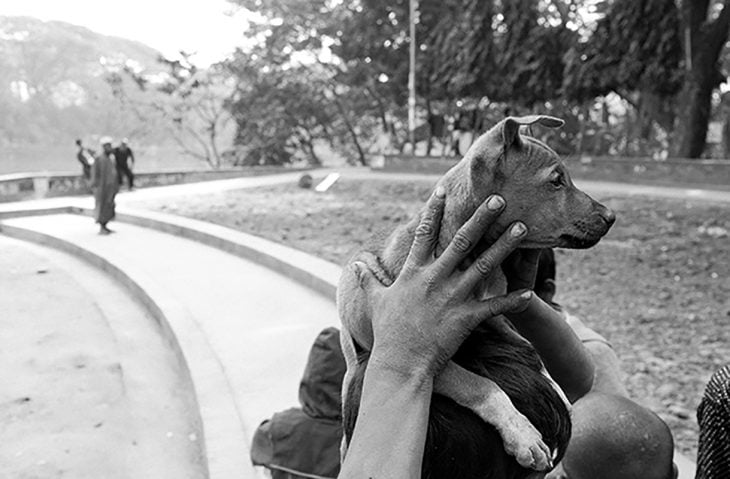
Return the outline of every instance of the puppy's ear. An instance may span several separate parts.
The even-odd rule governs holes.
[[[534,124],[538,124],[550,128],[557,128],[563,125],[564,121],[555,117],[540,115],[532,115],[520,117],[509,117],[505,119],[503,123],[502,134],[504,146],[507,148],[515,144],[520,147],[521,141],[519,134],[519,130],[521,126],[530,126]]]

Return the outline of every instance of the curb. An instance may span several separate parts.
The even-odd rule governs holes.
[[[177,358],[188,385],[195,408],[188,412],[192,426],[200,438],[201,451],[199,459],[209,478],[255,478],[256,474],[245,453],[250,444],[241,426],[240,415],[234,400],[230,385],[219,361],[199,326],[182,305],[171,297],[150,277],[139,270],[129,274],[104,258],[74,244],[52,236],[0,223],[0,233],[14,238],[47,246],[75,256],[106,273],[125,288],[150,312]],[[72,207],[41,210],[19,211],[3,218],[62,213],[79,213],[80,209]],[[186,332],[182,335],[175,334],[175,329]],[[176,328],[172,327],[171,323],[177,323]],[[239,421],[230,421],[235,416]]]
[[[174,215],[127,208],[117,208],[116,220],[160,231],[204,244],[254,262],[281,274],[313,290],[331,301],[335,301],[337,285],[340,277],[341,269],[338,265],[286,246],[252,235],[240,232],[227,227]],[[93,215],[93,209],[76,207],[71,212]]]

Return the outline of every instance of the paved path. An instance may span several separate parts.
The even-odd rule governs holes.
[[[156,286],[187,311],[198,331],[192,330],[188,323],[172,324],[172,329],[180,336],[186,335],[204,337],[215,357],[206,367],[220,368],[227,381],[228,390],[218,392],[234,396],[237,418],[228,416],[227,421],[238,421],[244,440],[238,451],[227,451],[226,455],[237,454],[238,458],[224,474],[216,474],[211,477],[251,477],[247,456],[248,442],[260,421],[277,411],[297,405],[298,386],[310,345],[320,330],[338,323],[334,305],[331,301],[292,281],[259,265],[202,244],[145,228],[114,222],[115,235],[97,236],[93,220],[84,216],[60,214],[3,220],[5,225],[41,233],[73,244],[104,258],[134,278],[156,282]],[[200,394],[210,394],[216,391],[199,391]],[[240,475],[248,467],[250,475]]]
[[[122,288],[105,274],[79,259],[64,253],[0,235],[0,342],[3,346],[0,350],[0,477],[60,477],[69,474],[78,479],[152,477],[163,479],[196,478],[204,471],[204,452],[194,424],[186,419],[195,406],[190,401],[192,385],[160,335],[149,313]]]

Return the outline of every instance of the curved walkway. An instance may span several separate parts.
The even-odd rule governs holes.
[[[91,218],[72,214],[52,214],[3,220],[0,229],[4,234],[49,245],[79,254],[133,288],[132,282],[148,294],[151,300],[162,309],[161,315],[170,325],[160,327],[175,350],[179,344],[181,360],[190,370],[203,422],[211,477],[256,477],[248,457],[248,444],[255,428],[262,420],[275,412],[298,404],[298,386],[310,346],[321,328],[338,324],[332,300],[274,271],[216,248],[166,233],[125,223],[115,223],[115,235],[99,236]]]
[[[0,236],[0,336],[3,346],[0,352],[0,367],[3,387],[0,393],[0,477],[61,477],[69,474],[78,479],[146,477],[170,479],[203,477],[206,466],[197,410],[189,377],[159,334],[151,315],[127,291],[101,271],[72,256],[55,250]]]

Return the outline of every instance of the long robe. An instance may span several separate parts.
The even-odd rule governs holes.
[[[92,166],[92,175],[91,182],[94,194],[95,202],[95,218],[97,223],[104,225],[115,217],[115,197],[118,191],[119,186],[115,162],[111,153],[102,152],[96,159]]]

